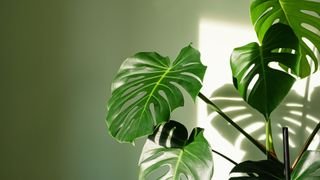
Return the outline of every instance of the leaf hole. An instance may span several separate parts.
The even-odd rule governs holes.
[[[184,174],[180,174],[179,179],[180,180],[188,180],[187,176]]]
[[[306,0],[312,2],[316,2],[320,3],[320,0]]]
[[[270,51],[273,53],[284,53],[295,54],[298,52],[294,49],[290,48],[277,48]]]
[[[199,77],[192,73],[188,72],[183,72],[180,74],[184,75],[189,76],[193,78],[198,80],[200,83],[202,81]]]
[[[274,20],[272,24],[272,25],[276,24],[280,22],[280,18],[278,18]]]
[[[140,100],[145,97],[146,93],[147,92],[142,92],[138,93],[135,97],[129,99],[124,103],[119,111],[121,112],[124,109],[130,108],[132,104],[133,105],[135,103],[136,103]]]
[[[315,46],[308,38],[304,37],[301,38],[303,42],[307,45],[309,49],[314,49],[315,47]]]
[[[123,92],[121,98],[123,98],[133,93],[134,92],[135,92],[140,89],[144,86],[142,83],[139,84],[135,86],[132,86],[127,89],[126,90],[124,93]]]
[[[310,15],[312,16],[320,19],[320,17],[319,13],[315,12],[316,11],[305,10],[301,10],[299,11],[305,14]],[[320,2],[319,0],[318,2]]]
[[[168,176],[169,175],[170,167],[167,163],[166,165],[163,165],[159,167],[155,170],[154,170],[146,177],[144,178],[149,179],[165,179],[164,177]]]
[[[256,74],[252,79],[249,84],[247,90],[246,101],[248,101],[249,96],[252,90],[256,84],[259,78],[259,74]]]
[[[305,23],[301,23],[301,26],[306,29],[312,32],[317,35],[319,35],[319,31],[320,33],[319,29],[309,24]]]
[[[274,62],[269,62],[268,65],[269,68],[280,71],[287,73],[292,74],[291,71],[291,69],[277,62],[272,61]]]
[[[247,69],[246,70],[243,76],[243,79],[245,79],[255,66],[255,64],[253,64]]]
[[[150,113],[152,117],[153,123],[156,124],[157,124],[156,115],[155,107],[154,103],[150,103],[149,106]]]
[[[274,9],[274,7],[272,6],[267,9],[262,13],[261,14],[258,19],[260,19],[261,18]]]
[[[164,147],[169,147],[170,148],[174,146],[175,137],[174,139],[175,133],[174,135],[176,128],[177,127],[172,127],[174,128],[170,129],[168,136],[166,140],[166,146]]]
[[[158,92],[160,96],[161,96],[167,101],[165,102],[170,102],[168,97],[166,93],[164,92],[166,91],[160,90]],[[171,110],[173,109],[170,107],[170,103],[168,103],[168,105],[170,109]]]

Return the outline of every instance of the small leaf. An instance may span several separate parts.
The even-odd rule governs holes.
[[[141,179],[179,180],[183,177],[189,180],[210,180],[213,174],[213,163],[211,149],[207,141],[203,135],[203,129],[195,128],[190,135],[189,139],[185,136],[187,131],[185,127],[179,123],[171,120],[157,128],[154,134],[149,137],[145,144],[141,155],[139,164],[140,166],[140,172],[139,179]],[[157,178],[153,177],[155,174],[159,174]],[[166,166],[170,170],[163,170]],[[160,145],[164,143],[165,147]]]
[[[112,87],[112,95],[107,105],[108,111],[106,121],[110,134],[121,142],[133,142],[136,138],[147,135],[152,134],[154,126],[169,120],[171,112],[178,107],[183,106],[184,102],[183,96],[180,87],[184,88],[191,96],[194,100],[202,87],[201,82],[205,73],[206,67],[201,64],[200,57],[200,53],[195,49],[190,46],[183,48],[175,61],[171,64],[169,59],[153,52],[145,52],[139,53],[125,60],[113,82]]]
[[[284,178],[284,167],[282,163],[276,161],[270,160],[264,160],[260,161],[246,161],[241,163],[237,165],[232,169],[230,173],[241,173],[245,174],[241,176],[231,177],[230,180],[240,180],[244,179],[261,180],[279,180]]]
[[[296,167],[293,171],[292,174],[292,180],[298,180],[302,179],[311,180],[316,180],[320,179],[320,151],[306,151],[301,158]]]
[[[315,69],[318,69],[318,58],[316,57],[316,53],[313,48],[310,44],[311,43],[320,51],[320,1],[314,0],[253,0],[251,4],[251,18],[258,36],[259,40],[262,41],[268,29],[275,23],[281,23],[289,25],[292,29],[298,38],[299,42],[299,49],[301,56],[299,64],[299,69],[296,69],[295,73],[301,77],[305,77],[310,74],[311,70],[307,57],[309,56],[312,60],[315,65]]]
[[[291,29],[291,28],[283,24],[275,24],[268,30],[261,46],[256,43],[251,43],[242,47],[234,49],[231,58],[231,65],[234,81],[234,85],[245,101],[260,112],[265,116],[268,117],[272,111],[276,108],[287,94],[295,81],[296,79],[279,67],[279,69],[275,69],[271,67],[271,63],[277,63],[289,69],[296,69],[298,65],[299,54],[298,53],[298,41]]]

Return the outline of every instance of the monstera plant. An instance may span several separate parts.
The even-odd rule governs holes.
[[[265,146],[243,129],[212,101],[200,92],[206,68],[201,62],[199,51],[189,45],[183,48],[174,61],[155,52],[140,52],[125,60],[119,70],[112,84],[112,95],[107,104],[107,113],[106,122],[110,135],[120,142],[132,143],[139,137],[148,136],[139,161],[140,170],[139,179],[174,179],[207,180],[211,179],[214,171],[212,153],[216,153],[235,165],[230,174],[237,173],[229,179],[320,179],[320,151],[307,150],[310,143],[314,138],[320,127],[319,121],[315,127],[292,165],[288,160],[288,152],[287,129],[283,128],[285,160],[278,159],[275,150],[271,125],[273,121],[270,116],[288,94],[294,83],[298,80],[309,76],[318,70],[320,43],[320,0],[252,0],[250,9],[251,17],[259,42],[253,42],[233,50],[230,60],[234,86],[245,102],[262,114],[265,120]],[[189,134],[185,126],[178,122],[170,119],[171,112],[184,105],[184,96],[187,92],[194,101],[197,97],[204,101],[212,110],[216,112],[250,141],[267,157],[260,161],[246,161],[237,163],[221,153],[211,148],[203,133],[204,129],[197,127]]]

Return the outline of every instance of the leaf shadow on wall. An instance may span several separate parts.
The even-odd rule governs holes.
[[[311,98],[311,102],[297,94],[294,90],[290,91],[285,99],[271,115],[274,143],[278,157],[281,161],[283,159],[282,150],[282,127],[288,127],[289,131],[290,155],[292,163],[301,149],[305,141],[320,120],[320,113],[317,109],[317,105],[320,104],[320,86],[314,89]],[[210,99],[230,117],[235,122],[252,136],[263,144],[265,144],[265,121],[263,115],[248,105],[242,98],[231,84],[226,84],[213,92]],[[209,121],[211,119],[211,124],[225,139],[236,147],[246,152],[244,155],[243,160],[259,160],[265,158],[263,154],[249,141],[226,121],[209,107],[207,109]],[[317,146],[318,148],[320,143],[318,139]],[[315,139],[319,138],[319,132],[318,134]]]

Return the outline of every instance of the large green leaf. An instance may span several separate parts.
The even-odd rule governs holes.
[[[153,135],[151,135],[145,144],[141,155],[139,164],[140,166],[140,174],[139,179],[181,180],[185,178],[189,180],[210,180],[213,174],[213,163],[211,150],[210,146],[203,135],[203,129],[199,128],[195,128],[188,139],[186,127],[175,121],[170,121],[158,127]]]
[[[295,78],[283,71],[270,67],[271,63],[278,63],[283,67],[291,69],[296,68],[299,57],[298,52],[298,41],[291,29],[287,25],[281,24],[275,24],[268,30],[261,46],[256,43],[251,43],[242,47],[234,49],[231,58],[231,67],[234,80],[234,84],[237,89],[246,102],[263,114],[267,118],[270,114],[279,104],[287,94],[295,81]]]
[[[299,49],[300,53],[301,53],[300,66],[297,66],[297,69],[293,69],[295,73],[302,77],[304,77],[310,74],[310,66],[307,59],[307,56],[311,57],[316,69],[318,68],[318,61],[316,55],[313,51],[313,47],[309,47],[310,42],[320,51],[320,1],[318,0],[252,0],[251,7],[251,18],[258,36],[261,43],[268,29],[275,23],[279,22],[284,24],[288,24],[293,30],[296,36],[298,37],[300,46]]]
[[[136,138],[147,135],[152,134],[154,126],[161,123],[169,120],[170,113],[176,108],[183,105],[184,101],[182,93],[179,87],[184,88],[194,100],[202,87],[201,81],[207,68],[200,63],[200,53],[195,49],[189,46],[182,49],[175,61],[171,63],[168,57],[164,57],[154,52],[145,52],[139,53],[125,60],[113,82],[112,87],[112,96],[108,102],[107,106],[108,110],[106,121],[111,135],[121,142],[133,142]]]
[[[232,169],[230,173],[241,173],[243,174],[239,176],[232,177],[228,180],[245,180],[243,179],[250,180],[280,180],[284,179],[284,167],[282,163],[270,160],[263,160],[261,161],[246,161],[241,163],[237,165]]]
[[[298,163],[295,169],[293,170],[291,178],[293,180],[298,180],[302,179],[307,180],[319,180],[320,178],[320,151],[306,151]]]

